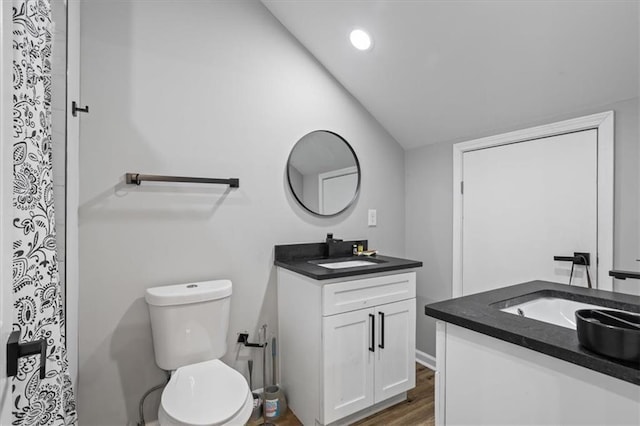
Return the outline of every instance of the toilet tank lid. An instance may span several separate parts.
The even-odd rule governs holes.
[[[145,295],[145,300],[149,305],[158,306],[165,306],[178,305],[208,301],[229,297],[232,293],[232,284],[230,280],[214,280],[207,281],[147,288]]]

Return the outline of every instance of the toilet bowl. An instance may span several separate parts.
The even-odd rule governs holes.
[[[160,426],[196,425],[200,426],[229,425],[244,425],[250,418],[253,408],[253,398],[245,379],[240,373],[218,360],[211,360],[178,368],[172,375],[162,394],[158,418]]]

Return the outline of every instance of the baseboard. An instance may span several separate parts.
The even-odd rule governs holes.
[[[416,349],[416,362],[417,362],[426,367],[434,371],[436,371],[436,365],[437,367],[436,358],[426,353]]]

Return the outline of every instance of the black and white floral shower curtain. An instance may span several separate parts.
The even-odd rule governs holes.
[[[20,359],[18,374],[13,379],[13,425],[72,425],[77,423],[74,395],[68,369],[64,330],[64,316],[58,270],[55,230],[51,153],[51,66],[52,30],[50,0],[13,0],[13,120],[14,140],[13,161],[14,179],[13,194],[15,239],[13,246],[14,330],[20,330],[21,341],[26,342],[45,338],[47,342],[46,377],[42,381],[39,377],[39,355]]]

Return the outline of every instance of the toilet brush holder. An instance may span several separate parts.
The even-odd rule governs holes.
[[[266,390],[264,394],[265,417],[269,420],[276,420],[285,414],[287,410],[287,405],[284,393],[281,387],[276,385],[266,386]]]

